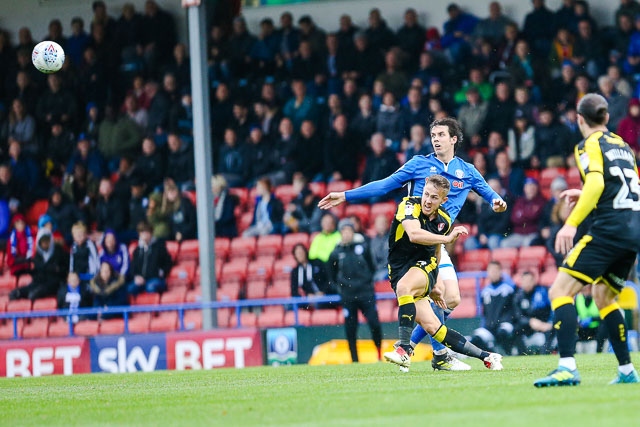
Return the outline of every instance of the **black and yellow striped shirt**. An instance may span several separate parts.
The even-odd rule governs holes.
[[[609,240],[626,241],[634,241],[637,246],[640,235],[640,184],[634,151],[615,133],[598,131],[592,134],[575,147],[576,162],[585,183],[581,197],[567,221],[569,225],[577,226],[590,214],[592,223],[588,234]],[[602,175],[589,181],[586,176],[593,173]],[[597,194],[601,195],[596,199]]]
[[[441,207],[433,220],[429,220],[427,216],[422,213],[421,202],[421,197],[413,196],[415,197],[405,197],[398,206],[395,216],[390,229],[389,240],[389,251],[388,262],[392,269],[399,269],[408,264],[414,264],[418,261],[424,261],[431,262],[435,255],[436,245],[424,245],[412,243],[404,229],[402,222],[409,219],[414,219],[420,221],[421,228],[435,234],[445,235],[451,230],[451,219],[447,212]]]

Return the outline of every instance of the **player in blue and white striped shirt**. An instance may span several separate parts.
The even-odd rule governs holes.
[[[491,204],[495,212],[504,212],[507,208],[507,204],[497,193],[493,191],[473,165],[455,156],[455,147],[462,142],[462,131],[459,123],[454,118],[446,118],[433,121],[430,126],[431,142],[435,152],[426,156],[420,155],[415,156],[390,176],[354,189],[343,192],[333,192],[324,197],[319,203],[320,208],[327,209],[337,206],[344,202],[349,202],[383,195],[407,185],[408,196],[418,196],[422,194],[425,178],[437,174],[444,176],[450,181],[451,187],[447,201],[442,205],[454,221],[465,202],[469,192],[473,190]],[[444,321],[449,314],[460,302],[460,296],[456,272],[446,250],[443,245],[441,252],[439,267],[438,282],[443,282],[445,291],[444,298],[448,308],[442,315]],[[443,345],[431,338],[434,354],[432,362],[433,369],[446,370],[470,370],[468,365],[452,357]],[[418,324],[412,336],[412,343],[417,345],[427,334]],[[434,305],[434,311],[438,312],[437,306]]]

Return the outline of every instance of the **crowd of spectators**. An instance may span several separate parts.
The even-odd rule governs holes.
[[[640,5],[634,0],[621,0],[611,27],[591,15],[587,0],[564,0],[557,12],[546,8],[544,0],[534,0],[522,24],[503,14],[500,2],[491,2],[487,17],[476,17],[454,2],[447,7],[447,22],[420,24],[417,10],[406,9],[401,28],[390,28],[378,9],[370,10],[366,27],[357,27],[348,15],[341,16],[337,28],[327,32],[316,25],[312,17],[283,13],[277,23],[269,18],[261,19],[257,33],[250,32],[242,15],[227,25],[212,24],[208,36],[208,81],[211,92],[211,132],[213,141],[215,218],[219,236],[322,231],[309,249],[309,258],[327,260],[336,241],[335,231],[315,207],[317,200],[309,183],[347,181],[352,185],[384,178],[413,156],[431,153],[428,125],[433,119],[453,115],[461,121],[465,136],[457,148],[457,155],[473,163],[494,188],[511,202],[504,221],[494,222],[473,194],[458,220],[478,225],[479,233],[467,242],[469,248],[546,244],[560,215],[536,178],[542,169],[573,167],[572,145],[580,139],[575,107],[581,96],[594,90],[610,102],[610,129],[619,133],[637,153],[640,148],[640,89],[635,78],[640,71]],[[115,17],[102,0],[93,2],[91,19],[73,18],[68,28],[58,19],[51,20],[48,30],[21,28],[16,41],[0,29],[0,216],[0,237],[13,243],[11,225],[39,199],[50,200],[47,213],[56,243],[73,251],[80,246],[73,231],[80,222],[91,231],[110,231],[124,245],[137,239],[141,221],[154,241],[191,239],[197,236],[194,203],[194,161],[189,57],[185,45],[177,42],[175,18],[150,0],[140,12],[127,2]],[[55,40],[68,54],[62,71],[52,75],[40,74],[30,63],[30,50],[39,40]],[[114,289],[120,269],[101,269],[98,260],[78,270],[80,282],[90,280],[100,271],[99,280],[86,289]],[[236,222],[240,207],[231,187],[255,188],[257,199],[244,208],[255,213],[247,229]],[[131,292],[155,287],[155,279],[136,272],[134,281],[121,286]],[[300,194],[290,203],[277,199],[274,187],[292,183]],[[29,256],[51,258],[45,236],[38,234]],[[369,202],[393,200],[396,194]],[[382,223],[372,235],[381,233]]]

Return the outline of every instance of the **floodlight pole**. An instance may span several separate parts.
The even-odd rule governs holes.
[[[207,50],[206,13],[205,5],[199,1],[183,2],[183,6],[187,6],[188,18],[191,73],[191,85],[193,105],[193,123],[195,170],[197,198],[197,216],[200,272],[202,299],[205,303],[216,300],[215,259],[214,243],[215,235],[213,213],[213,198],[211,190],[212,164],[212,153],[209,94],[207,73],[206,54]],[[203,329],[207,330],[217,326],[217,317],[214,309],[202,309]]]

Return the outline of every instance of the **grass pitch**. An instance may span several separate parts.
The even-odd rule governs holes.
[[[428,362],[415,363],[409,374],[401,374],[395,366],[383,363],[354,365],[269,367],[178,372],[171,371],[131,374],[102,374],[30,378],[0,379],[0,426],[89,426],[94,425],[205,426],[412,426],[429,425],[466,426],[563,426],[639,426],[638,399],[640,395],[640,384],[607,386],[616,373],[615,357],[610,354],[577,356],[583,383],[579,386],[535,390],[531,383],[557,366],[557,357],[552,356],[504,358],[504,372],[488,371],[476,359],[469,361],[474,370],[466,372],[433,372]]]

